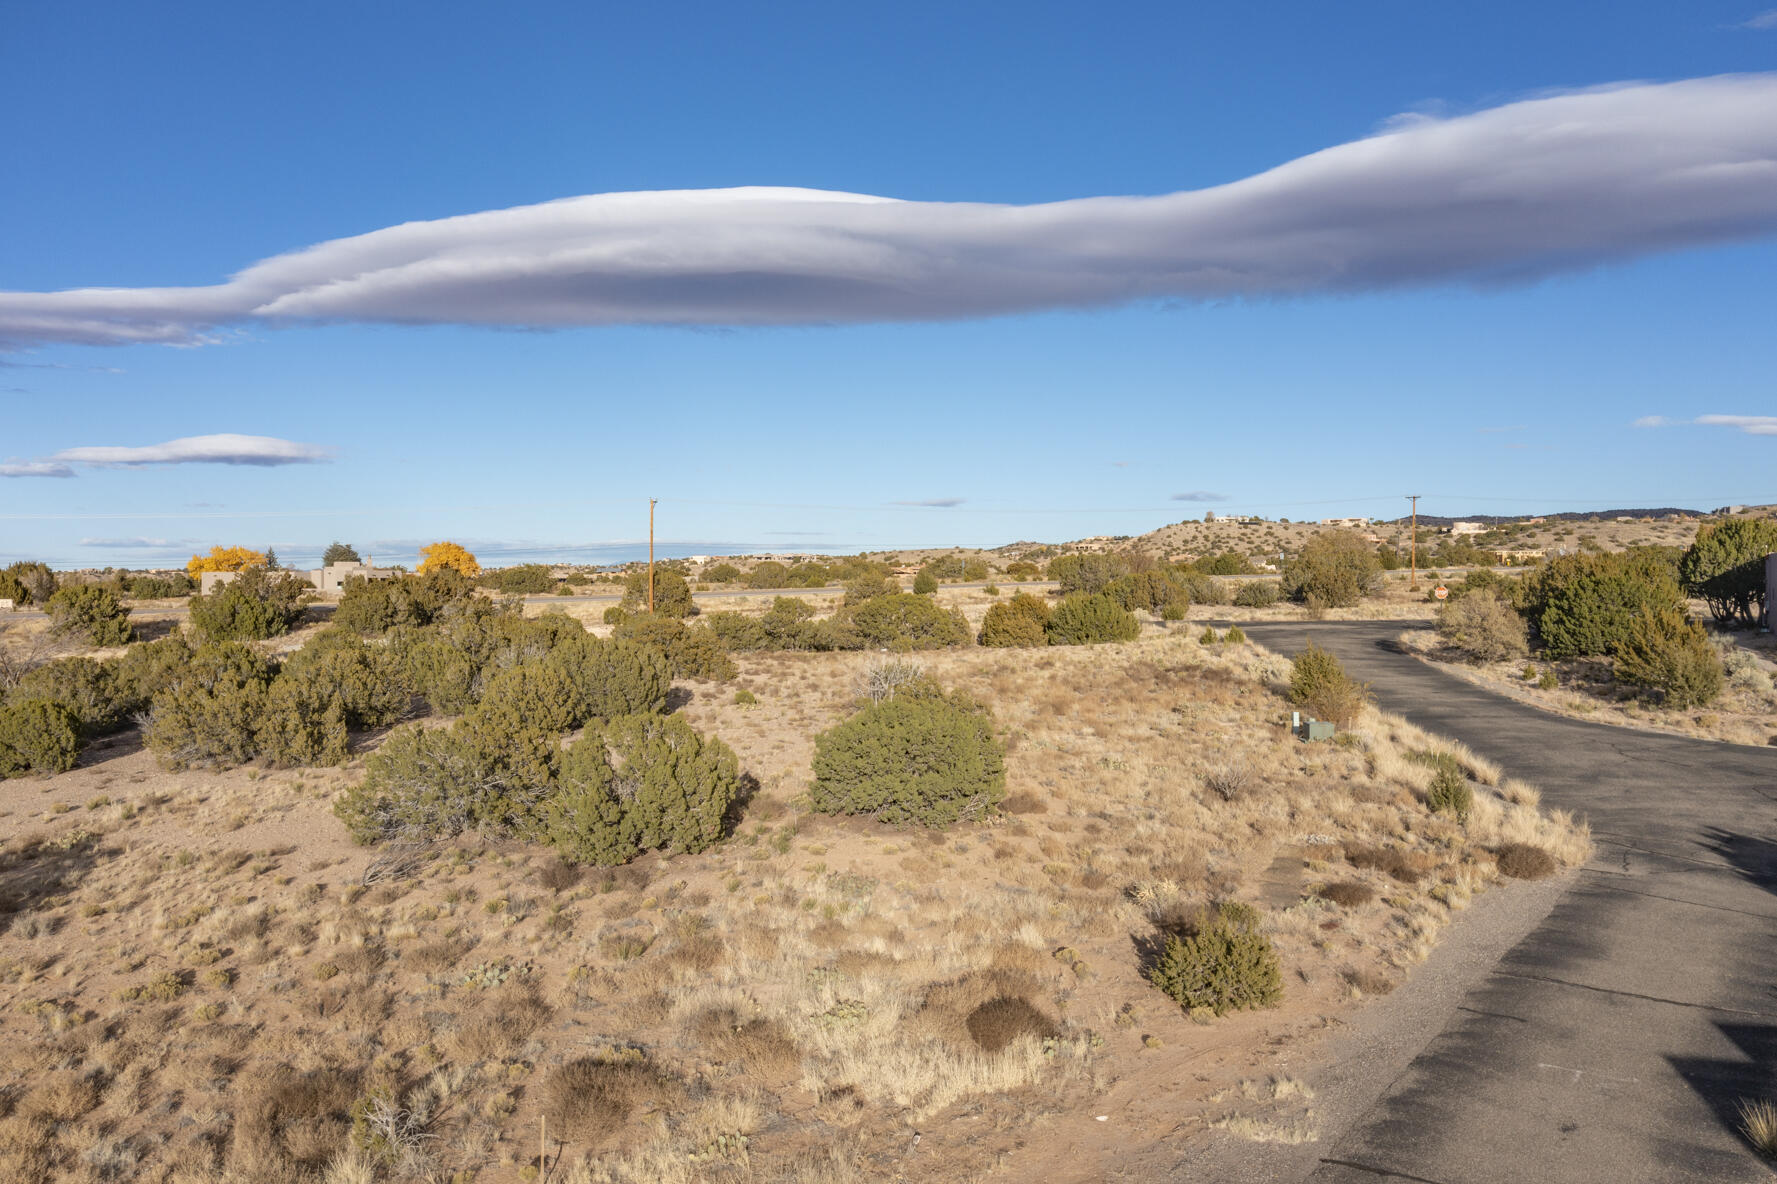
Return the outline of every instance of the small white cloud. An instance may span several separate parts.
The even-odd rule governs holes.
[[[264,466],[322,463],[332,460],[333,454],[330,448],[271,437],[230,434],[216,434],[176,439],[159,444],[136,447],[114,446],[89,446],[66,449],[53,455],[51,461],[107,467],[129,467],[194,463]]]
[[[896,501],[890,504],[900,506],[934,508],[953,508],[963,505],[966,499],[958,498],[937,498],[935,499]]]
[[[71,478],[76,475],[68,465],[49,461],[7,461],[0,464],[0,477],[11,478],[39,477],[44,478]]]
[[[1777,30],[1777,8],[1763,11],[1745,21],[1739,27],[1750,30],[1761,31]]]
[[[1735,427],[1748,434],[1770,436],[1777,436],[1777,416],[1715,415],[1698,416],[1694,422],[1701,425]]]
[[[1670,426],[1673,421],[1664,416],[1658,415],[1647,415],[1634,420],[1632,426],[1639,428],[1654,428]]]
[[[1171,500],[1186,502],[1222,502],[1228,500],[1228,495],[1209,491],[1191,491],[1171,495]]]

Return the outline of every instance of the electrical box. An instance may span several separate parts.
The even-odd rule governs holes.
[[[1335,736],[1335,725],[1329,721],[1310,720],[1304,725],[1302,736],[1305,741],[1313,741],[1330,740]]]

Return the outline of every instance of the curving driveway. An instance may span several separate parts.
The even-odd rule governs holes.
[[[1545,805],[1572,809],[1590,819],[1597,852],[1542,921],[1474,982],[1440,1030],[1356,1122],[1327,1139],[1309,1179],[1319,1184],[1547,1182],[1551,1184],[1771,1181],[1773,1173],[1736,1134],[1735,1106],[1740,1098],[1777,1098],[1777,753],[1567,720],[1499,697],[1387,647],[1390,640],[1415,622],[1243,623],[1247,635],[1276,652],[1292,656],[1310,639],[1335,653],[1353,676],[1372,682],[1379,704],[1431,730],[1460,739],[1543,790]]]

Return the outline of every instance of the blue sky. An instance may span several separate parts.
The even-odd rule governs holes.
[[[420,307],[380,289],[352,305],[299,304],[304,321],[192,310],[186,296],[276,255],[400,225],[606,192],[780,186],[999,207],[1222,186],[1419,118],[1430,153],[1466,118],[1575,89],[1777,71],[1777,18],[1754,4],[1226,5],[903,4],[886,11],[839,5],[96,4],[16,2],[0,7],[0,95],[9,161],[0,210],[0,333],[0,460],[24,476],[0,480],[0,561],[37,556],[60,566],[165,565],[215,543],[271,544],[298,561],[339,537],[394,561],[447,536],[503,559],[628,556],[595,546],[644,539],[649,495],[668,550],[881,548],[1137,533],[1211,509],[1293,517],[1400,513],[1414,491],[1431,514],[1776,500],[1777,436],[1699,417],[1777,417],[1773,213],[1736,192],[1687,191],[1653,224],[1595,233],[1587,202],[1607,203],[1614,174],[1561,198],[1567,219],[1529,249],[1520,231],[1533,202],[1470,224],[1434,209],[1424,279],[1389,225],[1365,230],[1360,259],[1332,281],[1299,257],[1250,263],[1263,282],[1144,287],[1139,212],[1087,210],[1054,234],[1113,240],[1133,301],[1106,298],[1089,268],[1061,275],[1062,297],[1025,299],[1055,273],[990,284],[979,273],[1006,251],[1047,259],[1046,230],[938,229],[953,208],[917,204],[885,236],[953,277],[853,303],[849,288],[721,284],[712,316],[707,259],[668,292],[668,328],[575,308],[566,327],[511,325],[512,286],[447,291]],[[44,294],[82,288],[146,289],[180,344],[93,344],[87,329],[34,333]],[[313,464],[205,464],[175,447],[124,465],[66,459],[225,433],[299,443]],[[1758,95],[1700,108],[1709,130],[1757,138]],[[624,230],[659,255],[696,255],[646,207]],[[1719,198],[1738,220],[1725,232],[1670,231],[1689,210]],[[1473,233],[1506,275],[1442,256]],[[822,243],[857,240],[848,208]],[[725,206],[697,234],[731,233]],[[1697,138],[1681,124],[1653,145]]]

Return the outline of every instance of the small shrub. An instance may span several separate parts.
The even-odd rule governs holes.
[[[719,563],[707,568],[702,572],[701,579],[708,583],[736,583],[741,580],[742,574],[736,566],[730,563]]]
[[[628,617],[628,612],[619,605],[613,605],[606,608],[602,614],[602,619],[605,624],[619,627]]]
[[[867,814],[889,823],[946,827],[961,820],[976,820],[991,814],[1005,793],[1004,753],[985,711],[960,695],[925,694],[899,696],[868,706],[849,719],[817,736],[809,800],[818,813]]]
[[[1559,679],[1554,669],[1550,668],[1542,671],[1537,680],[1537,684],[1540,689],[1549,690],[1557,689],[1559,685]]]
[[[1507,843],[1500,846],[1495,853],[1498,867],[1501,873],[1515,879],[1542,879],[1554,874],[1557,869],[1557,864],[1552,854],[1545,849],[1534,845],[1521,843]]]
[[[1238,763],[1231,763],[1204,770],[1201,775],[1204,785],[1224,801],[1233,802],[1243,795],[1251,780],[1251,771],[1248,766]]]
[[[991,597],[997,597],[1002,593],[997,585],[991,584],[987,584],[982,589],[984,594]]]
[[[1438,633],[1446,643],[1479,661],[1501,661],[1524,657],[1528,652],[1528,629],[1523,617],[1493,590],[1482,590],[1442,605],[1438,613]]]
[[[920,595],[932,595],[936,593],[939,586],[938,581],[929,569],[922,569],[916,574],[913,584],[913,593]]]
[[[757,704],[758,700],[755,694],[749,690],[743,688],[735,692],[733,702],[736,706],[749,707]]]
[[[1047,628],[1049,643],[1055,645],[1077,645],[1129,641],[1139,637],[1141,627],[1135,616],[1108,595],[1075,594],[1064,597],[1053,613]]]
[[[1316,718],[1333,722],[1342,727],[1348,727],[1369,698],[1368,686],[1350,678],[1334,655],[1310,642],[1307,648],[1293,659],[1290,683],[1290,699]]]
[[[1238,606],[1256,608],[1268,607],[1277,603],[1280,598],[1278,586],[1273,582],[1266,580],[1255,580],[1242,583],[1234,596],[1233,603]]]
[[[1186,938],[1168,937],[1159,959],[1148,974],[1153,984],[1187,1011],[1205,1008],[1219,1016],[1237,1010],[1276,1006],[1283,998],[1280,964],[1271,942],[1262,934],[1219,921],[1199,933]]]
[[[1473,803],[1472,790],[1467,779],[1453,763],[1449,766],[1439,766],[1426,793],[1426,804],[1435,812],[1452,814],[1460,821],[1466,821],[1472,809]]]
[[[1189,612],[1190,604],[1188,599],[1176,598],[1167,602],[1161,609],[1160,615],[1162,620],[1169,622],[1186,620]]]
[[[1245,644],[1247,637],[1237,624],[1230,627],[1223,640],[1228,644]]]
[[[1760,1100],[1740,1099],[1737,1104],[1740,1130],[1742,1134],[1757,1153],[1768,1160],[1777,1160],[1777,1104],[1768,1099]]]
[[[128,620],[129,613],[113,589],[104,585],[88,583],[63,585],[50,597],[45,607],[57,634],[78,639],[94,646],[105,647],[125,645],[134,637],[134,631]]]
[[[1048,644],[1046,629],[1052,615],[1048,606],[1041,598],[1019,591],[1009,601],[990,606],[986,612],[978,639],[980,645],[987,647],[1016,647],[1043,646]]]
[[[853,679],[853,690],[857,697],[870,703],[878,703],[894,698],[896,694],[905,691],[929,688],[932,684],[923,666],[916,662],[903,659],[886,658],[868,661]]]
[[[80,745],[79,719],[67,706],[55,701],[29,700],[0,706],[0,778],[20,777],[30,773],[51,775],[72,769],[77,759]]]
[[[1201,645],[1214,645],[1218,643],[1219,639],[1217,634],[1214,628],[1206,626],[1205,630],[1199,636],[1198,640]]]

